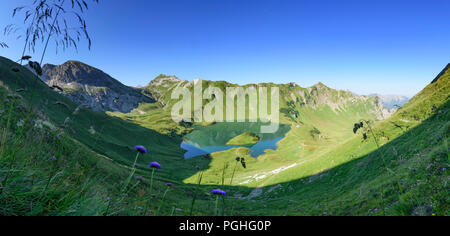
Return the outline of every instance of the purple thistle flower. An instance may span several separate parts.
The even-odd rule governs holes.
[[[168,183],[166,184],[168,187],[172,187],[174,185],[172,183]]]
[[[54,156],[53,156],[48,159],[56,160],[58,159]]]
[[[111,197],[107,197],[107,201],[110,201],[111,199]]]
[[[175,211],[177,211],[181,212],[182,210],[183,209],[176,208]]]
[[[372,211],[376,212],[380,209],[376,208]]]
[[[148,167],[152,168],[161,169],[162,168],[160,164],[157,162],[151,162],[153,163],[149,163]]]
[[[226,192],[220,189],[214,189],[216,190],[211,190],[211,193],[215,195],[220,195],[225,196],[226,194]]]
[[[443,168],[442,171],[445,172],[446,170],[446,168]]]
[[[144,209],[143,208],[139,206],[137,208],[140,210]]]
[[[134,146],[134,150],[135,149],[142,154],[143,154],[147,153],[147,149],[145,147],[141,146]]]

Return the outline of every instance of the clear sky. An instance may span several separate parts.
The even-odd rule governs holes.
[[[99,5],[92,5],[85,17],[94,43],[90,52],[85,45],[81,45],[78,51],[70,50],[56,55],[52,44],[45,63],[60,64],[68,60],[78,60],[101,69],[126,85],[145,85],[160,73],[175,75],[184,80],[199,78],[210,80],[224,80],[240,84],[264,82],[286,83],[295,82],[304,87],[310,86],[320,81],[333,88],[348,89],[359,94],[380,93],[412,96],[428,84],[450,60],[450,27],[449,22],[450,0],[291,0],[104,0],[100,0]],[[12,8],[33,0],[2,0],[0,11],[0,28],[16,21],[11,18]],[[0,35],[0,40],[9,44],[9,49],[0,49],[0,55],[15,59],[20,58],[23,41]],[[38,57],[39,50],[33,56]]]

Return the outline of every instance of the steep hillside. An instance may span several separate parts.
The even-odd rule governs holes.
[[[36,113],[42,114],[44,118],[39,118],[36,122],[49,124],[57,130],[63,131],[70,137],[76,140],[97,153],[107,157],[117,163],[122,165],[131,165],[134,160],[134,153],[133,146],[138,145],[143,145],[149,148],[149,153],[147,158],[138,160],[138,163],[142,165],[142,169],[146,170],[145,166],[151,161],[157,161],[166,166],[162,174],[171,179],[177,179],[171,173],[181,173],[174,170],[185,169],[188,173],[197,170],[192,166],[187,166],[179,161],[183,155],[183,151],[179,146],[182,137],[165,135],[150,129],[113,117],[109,116],[102,112],[96,112],[75,103],[65,96],[52,89],[45,84],[41,82],[27,69],[5,58],[0,58],[0,69],[1,81],[3,86],[8,86],[12,92],[19,91],[15,93],[27,101],[32,100],[33,107]],[[20,72],[14,73],[10,68],[19,68]],[[186,175],[180,174],[181,178]]]
[[[63,89],[62,93],[76,103],[85,105],[96,111],[118,111],[127,113],[136,108],[139,104],[144,102],[151,103],[153,100],[143,95],[139,89],[133,88],[126,86],[100,70],[80,62],[76,61],[70,61],[58,66],[47,64],[42,67],[44,75],[40,78],[51,87],[58,89]]]
[[[277,214],[300,215],[406,215],[450,215],[449,197],[450,189],[449,183],[450,151],[448,146],[450,135],[450,71],[448,67],[440,76],[406,104],[390,118],[372,126],[373,134],[370,130],[364,131],[368,139],[363,138],[363,131],[360,131],[344,143],[322,154],[302,159],[292,166],[267,179],[260,179],[266,184],[249,194],[256,203],[242,207],[242,211],[249,211],[253,214],[267,214],[266,209],[279,209]],[[264,204],[264,208],[258,209],[257,204]]]
[[[164,167],[154,182],[154,194],[160,197],[160,191],[166,188],[165,184],[170,181],[174,183],[173,195],[167,196],[167,202],[177,202],[177,207],[187,208],[190,200],[185,194],[190,191],[189,186],[179,185],[173,174],[173,168],[195,171],[193,167],[177,165],[176,157],[183,154],[178,147],[179,139],[162,135],[150,130],[83,108],[51,89],[43,83],[26,68],[4,58],[0,58],[0,133],[0,215],[143,215],[151,213],[138,210],[137,206],[145,206],[149,209],[156,209],[158,205],[150,194],[143,196],[137,193],[149,190],[150,176],[146,167],[149,161],[159,161]],[[139,167],[136,174],[144,177],[132,181],[134,188],[125,194],[120,191],[128,175],[136,153],[133,146],[138,144],[149,147],[149,153],[138,160]],[[161,214],[168,215],[172,209],[168,205],[166,209],[161,209]]]
[[[180,147],[183,135],[200,125],[204,128],[212,127],[215,135],[225,132],[230,128],[225,125],[176,123],[171,120],[170,109],[175,101],[171,101],[169,92],[176,86],[192,86],[192,82],[181,81],[174,77],[160,76],[143,90],[158,103],[142,103],[130,113],[113,112],[103,113],[84,108],[43,83],[27,69],[5,58],[0,58],[0,98],[3,102],[0,106],[0,178],[0,215],[154,215],[159,206],[168,181],[173,184],[159,215],[172,215],[176,207],[184,210],[178,214],[187,214],[200,176],[203,175],[194,211],[194,215],[212,215],[214,207],[214,197],[209,194],[210,190],[219,187],[228,192],[220,213],[227,215],[449,215],[449,151],[448,147],[450,127],[449,118],[450,71],[446,70],[434,81],[390,118],[381,120],[383,107],[377,98],[353,95],[349,92],[333,90],[320,83],[309,88],[302,88],[294,84],[279,85],[281,94],[280,109],[282,113],[281,121],[286,131],[276,150],[269,150],[263,155],[253,159],[245,146],[190,159],[183,159],[184,152]],[[131,181],[129,192],[125,194],[121,191],[136,155],[133,145],[145,145],[150,153],[138,157],[136,178]],[[163,168],[155,172],[154,184],[149,184],[153,171],[146,165],[152,161],[158,161]],[[226,82],[204,81],[204,89],[209,84],[222,88],[233,85]],[[354,124],[364,122],[364,127],[354,133]],[[225,140],[240,136],[240,132]]]
[[[239,191],[233,191],[234,196],[241,201],[239,212],[246,214],[348,215],[448,215],[448,173],[449,161],[447,144],[449,135],[449,70],[442,75],[401,108],[391,117],[381,121],[377,121],[376,105],[364,104],[357,101],[380,101],[376,98],[355,97],[350,93],[341,92],[330,89],[320,83],[310,88],[297,88],[300,93],[291,95],[292,89],[298,87],[294,84],[280,85],[281,94],[286,105],[281,109],[291,109],[284,113],[283,121],[291,125],[291,129],[280,143],[278,149],[256,159],[250,157],[246,148],[233,149],[212,154],[208,170],[202,172],[205,184],[219,184],[224,180],[235,186],[246,186],[254,188],[249,195]],[[247,169],[239,169],[236,173],[227,170],[223,176],[221,171],[227,166],[232,166],[235,155],[246,157]],[[353,134],[353,124],[361,121],[367,121],[373,132],[366,131]],[[190,86],[189,82],[174,80],[171,85],[165,86],[166,91],[175,86]],[[193,184],[198,177],[198,173],[184,181]],[[298,110],[298,116],[291,116]],[[346,99],[350,105],[344,106]]]

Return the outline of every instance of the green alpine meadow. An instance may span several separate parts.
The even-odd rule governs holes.
[[[371,12],[364,3],[344,2],[353,8],[340,8],[325,0],[322,6],[300,1],[293,3],[278,1],[202,1],[146,2],[132,1],[121,9],[106,1],[88,0],[24,0],[20,2],[6,0],[0,23],[4,29],[0,41],[0,216],[377,216],[450,216],[450,95],[449,32],[444,29],[416,28],[414,33],[388,9],[381,10],[383,17]],[[306,8],[333,16],[347,13],[348,18],[330,22],[301,9]],[[423,1],[423,8],[435,9],[433,3]],[[420,37],[419,32],[428,32],[430,40]],[[441,48],[436,52],[426,46],[432,44]],[[422,24],[438,22],[439,15]],[[101,24],[100,17],[111,21],[109,25]],[[402,13],[414,23],[416,18],[406,13]],[[361,21],[374,28],[370,33]],[[265,228],[276,223],[260,222]],[[206,221],[204,229],[215,230]],[[354,11],[369,12],[364,17]],[[406,42],[403,33],[412,37]],[[450,9],[449,3],[439,7]],[[398,28],[395,33],[387,25]],[[384,3],[374,3],[376,9]],[[138,13],[149,13],[148,18]]]

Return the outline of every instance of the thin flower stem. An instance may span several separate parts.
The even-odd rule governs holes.
[[[22,56],[20,60],[20,61],[21,66],[23,62],[23,58],[25,55],[26,49],[28,44],[29,36],[30,38],[30,33],[33,32],[33,27],[34,23],[37,13],[35,12],[33,16],[33,17],[30,28],[29,27],[30,31],[27,34],[24,47],[22,52]]]
[[[197,195],[198,195],[198,193],[202,179],[203,175],[203,170],[200,174],[198,181],[197,186],[195,190],[195,191],[191,205],[190,212],[190,216],[192,216],[193,210]]]
[[[0,159],[4,158],[3,157],[4,150],[7,137],[7,135],[10,125],[12,113],[13,107],[13,101],[11,101],[9,110],[8,115],[7,123],[6,128],[5,128],[2,136],[2,140],[0,150]]]
[[[2,159],[4,154],[5,146],[7,138],[7,134],[10,127],[12,114],[13,109],[14,105],[13,107],[14,102],[12,101],[10,101],[10,105],[7,123],[6,127],[3,134],[2,141],[0,149],[0,159]],[[7,182],[11,172],[11,170],[15,161],[15,152],[13,152],[6,176],[2,182],[0,179],[0,186],[1,186],[0,190],[0,194],[4,193],[3,192],[3,189],[6,188]]]
[[[222,189],[224,187],[225,181],[225,173],[228,166],[228,163],[225,163],[224,166],[222,176]]]
[[[49,176],[46,186],[44,188],[41,193],[41,198],[39,199],[42,199],[44,197],[47,190],[53,178],[56,176],[57,168],[55,168],[55,169]]]
[[[218,206],[219,196],[218,194],[216,198],[215,209],[215,216],[218,216]]]
[[[155,214],[156,217],[159,213],[163,205],[165,198],[165,197],[167,193],[170,189],[170,187],[168,187],[164,193],[159,207],[156,213]]]
[[[132,167],[132,170],[129,177],[127,179],[123,188],[122,187],[122,191],[123,193],[129,184],[136,170],[136,164],[139,156],[139,152],[138,152],[135,159],[134,163]]]
[[[236,161],[232,176],[230,182],[230,186],[232,186],[233,181],[237,167],[238,161]],[[233,215],[235,201],[232,201],[231,209],[231,213],[229,214]],[[231,189],[230,190],[231,192]]]
[[[109,199],[107,208],[104,214],[104,216],[108,216],[108,214],[110,207],[111,203],[111,199],[110,201]]]
[[[236,162],[235,165],[232,175],[230,182],[230,185],[231,187],[234,177],[237,167],[238,162]]]
[[[151,180],[150,187],[150,195],[152,193],[153,185],[153,180],[155,169],[154,167],[152,170]]]
[[[133,190],[134,189],[139,185],[140,181],[137,181],[134,185],[130,186],[132,187],[128,189],[130,190],[126,191],[129,192]]]
[[[7,125],[4,131],[2,139],[0,155],[0,159],[3,158],[4,150],[6,142],[8,132],[11,124],[11,120],[12,114],[14,107],[14,101],[11,100],[8,116]],[[4,193],[3,192],[3,189],[6,188],[7,182],[11,172],[11,170],[15,161],[18,148],[13,148],[13,153],[12,151],[11,159],[6,177],[4,178],[3,183],[0,179],[0,194]],[[12,146],[12,147],[16,147],[16,145],[22,138],[23,131],[30,116],[31,112],[29,112],[27,116],[27,118],[24,123],[20,130],[20,138],[15,140]],[[16,79],[16,81],[18,77],[17,74],[15,74]],[[17,81],[15,86],[17,87]]]
[[[448,136],[444,135],[444,143],[447,153],[448,160],[450,163],[450,152],[448,146],[447,137]]]
[[[222,216],[225,216],[225,205],[226,207],[225,200],[225,196],[223,196],[222,199]]]

